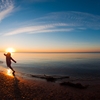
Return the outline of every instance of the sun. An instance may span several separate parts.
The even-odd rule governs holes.
[[[15,52],[15,49],[13,48],[8,48],[7,47],[6,52],[10,52],[11,53]]]

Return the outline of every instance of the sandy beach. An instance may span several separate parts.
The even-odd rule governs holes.
[[[100,100],[100,84],[99,82],[94,84],[89,84],[89,87],[88,87],[84,89],[82,89],[75,87],[64,85],[60,85],[59,83],[51,82],[47,82],[46,80],[42,80],[28,79],[22,77],[16,76],[9,76],[2,72],[0,72],[0,100]]]

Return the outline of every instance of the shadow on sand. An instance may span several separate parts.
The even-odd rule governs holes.
[[[21,92],[19,86],[19,81],[15,75],[14,76],[14,88],[15,100],[22,100]]]

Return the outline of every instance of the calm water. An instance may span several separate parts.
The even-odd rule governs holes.
[[[39,74],[56,75],[67,75],[73,77],[75,77],[96,78],[100,79],[100,53],[15,53],[11,56],[18,62],[15,64],[13,63],[12,65],[15,70],[22,73],[31,74]],[[4,58],[3,53],[0,53],[0,66],[6,68],[5,57]]]

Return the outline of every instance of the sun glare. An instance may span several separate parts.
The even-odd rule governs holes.
[[[7,75],[12,76],[12,72],[11,69],[7,69]]]
[[[15,52],[15,49],[13,48],[8,48],[7,47],[6,52],[10,52],[11,53]]]

